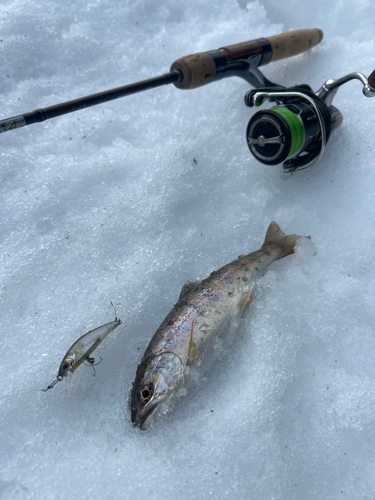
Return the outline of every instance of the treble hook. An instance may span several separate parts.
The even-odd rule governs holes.
[[[91,366],[93,368],[93,372],[95,373],[91,374],[95,377],[96,376],[96,372],[94,367],[101,363],[102,362],[102,358],[100,356],[100,361],[97,363],[95,363],[95,358],[91,357],[87,357],[84,363],[87,366]],[[89,363],[88,365],[86,362],[86,360]]]
[[[123,304],[122,303],[118,303],[114,305],[113,304],[111,300],[110,299],[110,303],[112,307],[114,314],[115,318],[115,322],[117,320],[116,307],[117,306],[119,305],[123,307]],[[108,313],[108,308],[107,311]]]

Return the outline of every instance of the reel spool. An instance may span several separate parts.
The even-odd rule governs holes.
[[[283,169],[282,177],[287,177],[296,172],[312,167],[321,159],[327,143],[334,129],[341,125],[343,117],[340,111],[331,104],[339,86],[355,78],[360,79],[364,85],[363,92],[367,97],[374,97],[375,89],[370,86],[366,77],[360,73],[353,73],[338,80],[328,80],[315,94],[309,85],[301,85],[289,88],[271,87],[257,89],[249,91],[245,96],[245,103],[248,107],[261,106],[266,100],[277,102],[276,106],[256,112],[249,121],[246,132],[247,143],[251,153],[257,160],[266,165],[276,165],[282,163]]]

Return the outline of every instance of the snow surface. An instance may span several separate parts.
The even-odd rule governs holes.
[[[1,252],[0,499],[157,499],[221,498],[251,499],[373,499],[375,495],[375,404],[374,264],[375,170],[372,133],[375,100],[364,98],[358,80],[341,88],[334,102],[344,115],[343,125],[335,132],[319,165],[286,181],[280,179],[280,167],[265,167],[250,156],[244,135],[251,112],[241,101],[249,85],[234,77],[187,93],[168,85],[1,135]],[[264,67],[267,78],[286,85],[309,83],[316,91],[327,78],[337,78],[356,70],[369,75],[373,69],[375,8],[370,0],[309,1],[283,0],[244,1],[108,0],[18,0],[1,2],[1,112],[2,118],[165,73],[177,57],[292,29],[318,26],[326,33],[322,44],[305,54]],[[275,263],[259,285],[257,294],[238,332],[237,340],[211,373],[181,400],[177,408],[146,433],[131,426],[127,402],[137,365],[150,339],[188,279],[202,278],[243,253],[259,249],[270,221],[276,220],[285,232],[312,236],[317,255],[303,245],[294,255]],[[108,300],[124,304],[117,312],[123,323],[97,350],[103,360],[94,379],[89,368],[78,369],[67,392],[61,383],[47,393],[39,391],[53,381],[63,354],[85,332],[113,319]],[[125,209],[141,197],[168,165],[180,157],[137,204]]]

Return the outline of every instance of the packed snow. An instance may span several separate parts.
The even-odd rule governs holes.
[[[1,141],[1,254],[0,499],[157,499],[224,498],[268,500],[333,499],[373,499],[375,494],[375,272],[374,267],[375,173],[373,123],[375,101],[364,97],[358,80],[341,87],[333,103],[344,115],[343,125],[334,132],[320,164],[287,180],[280,179],[281,167],[265,167],[250,155],[245,138],[246,125],[253,112],[242,103],[249,86],[243,79],[231,78],[187,92],[168,85],[2,134]],[[367,0],[316,1],[298,0],[217,1],[92,0],[87,2],[47,0],[12,0],[0,5],[1,114],[3,118],[166,73],[173,61],[182,56],[299,28],[321,28],[325,35],[321,44],[304,54],[262,67],[268,79],[287,86],[306,82],[316,91],[324,81],[358,70],[368,76],[373,70],[375,7]],[[310,236],[314,246],[302,242],[294,254],[274,263],[258,285],[254,300],[240,323],[236,339],[210,373],[180,399],[177,407],[146,432],[132,427],[127,401],[138,364],[155,330],[173,306],[185,281],[204,278],[239,255],[259,249],[272,219],[286,232]],[[123,324],[106,338],[94,355],[103,358],[93,378],[91,368],[81,366],[74,375],[68,392],[62,382],[46,393],[40,391],[53,381],[65,352],[82,334],[112,320],[111,299]]]

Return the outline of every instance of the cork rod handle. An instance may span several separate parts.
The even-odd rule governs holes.
[[[299,54],[317,45],[323,39],[323,32],[319,29],[302,29],[284,33],[266,38],[253,40],[219,48],[216,52],[220,52],[227,62],[250,58],[252,55],[264,53],[265,49],[265,43],[270,48],[272,55],[269,62],[273,62],[285,58]],[[180,89],[193,89],[208,84],[215,80],[216,72],[216,66],[214,58],[207,52],[202,52],[185,56],[178,59],[171,66],[170,71],[178,70],[182,73],[183,77],[181,81],[173,84]]]
[[[272,62],[300,54],[313,47],[319,44],[323,37],[323,32],[319,29],[301,29],[288,32],[286,32],[279,35],[275,35],[267,38],[272,48],[272,56],[269,62]]]

